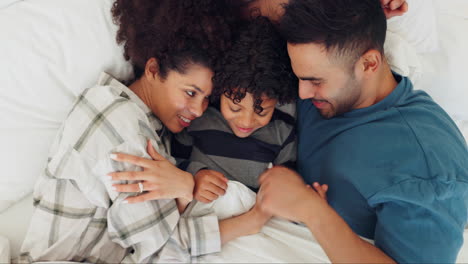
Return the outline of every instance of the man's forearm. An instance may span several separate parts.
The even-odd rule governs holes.
[[[378,248],[359,237],[349,226],[336,212],[336,211],[327,204],[322,204],[320,210],[312,211],[305,223],[326,253],[332,263],[394,263],[396,262]]]

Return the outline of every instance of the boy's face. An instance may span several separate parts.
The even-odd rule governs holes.
[[[259,113],[256,113],[254,107],[254,99],[251,93],[246,93],[246,96],[237,104],[235,103],[229,98],[224,95],[221,96],[220,105],[220,109],[223,116],[226,120],[234,134],[238,137],[243,138],[248,137],[258,129],[267,125],[270,121],[277,103],[277,99],[272,99],[262,95],[262,105],[263,111]]]

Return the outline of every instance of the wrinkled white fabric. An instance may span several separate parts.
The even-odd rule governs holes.
[[[9,240],[6,238],[2,236],[0,236],[0,263],[10,263],[10,247]]]

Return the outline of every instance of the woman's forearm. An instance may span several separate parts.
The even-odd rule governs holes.
[[[243,214],[230,218],[219,221],[219,225],[221,238],[221,244],[223,245],[228,242],[239,237],[258,233],[269,218],[263,216],[256,210],[251,210]]]

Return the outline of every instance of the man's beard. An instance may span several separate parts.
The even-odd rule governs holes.
[[[337,102],[335,104],[331,104],[327,99],[328,104],[329,102],[330,110],[325,112],[325,109],[319,109],[320,115],[325,119],[330,119],[337,116],[340,116],[353,110],[361,94],[361,90],[360,85],[355,78],[353,74],[345,84],[343,89],[341,89],[342,95],[337,96],[337,98],[333,101]]]

